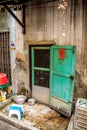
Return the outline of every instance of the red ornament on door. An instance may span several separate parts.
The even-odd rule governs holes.
[[[65,49],[59,49],[58,52],[58,59],[59,59],[63,60],[65,57]]]

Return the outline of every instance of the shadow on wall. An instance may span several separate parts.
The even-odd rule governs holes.
[[[81,75],[76,71],[75,83],[74,92],[74,98],[77,98],[75,99],[80,98],[87,98],[87,81],[86,83],[87,79],[87,76]],[[85,81],[85,82],[84,83],[84,81]]]
[[[28,76],[28,71],[27,71],[25,62],[19,58],[16,57],[15,61],[16,65],[13,71],[12,80],[13,85],[11,86],[14,88],[12,88],[14,92],[14,93],[19,94],[23,94],[27,96],[29,96],[29,91],[30,93],[28,82],[29,81]]]

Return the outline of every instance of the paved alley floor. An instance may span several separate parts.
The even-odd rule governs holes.
[[[6,125],[3,125],[3,121],[0,125],[0,130],[11,130],[9,129],[16,130],[20,130],[21,127],[21,130],[23,129],[28,130],[67,130],[67,129],[69,122],[69,118],[65,117],[53,110],[48,106],[43,104],[38,103],[34,103],[36,104],[32,106],[27,103],[27,102],[23,104],[23,109],[24,111],[22,116],[22,120],[18,120],[18,118],[14,115],[11,117],[8,116],[9,110],[9,106],[13,104],[14,104],[13,100],[12,102],[8,104],[4,107],[1,109],[0,110],[0,120],[2,120],[6,122],[7,122],[7,128],[6,126],[5,128]],[[12,127],[14,128],[10,128],[13,126],[8,125],[10,124],[17,127],[18,128]]]
[[[18,129],[18,128],[11,125],[1,120],[0,121],[0,130],[16,130],[20,130],[20,129]],[[21,130],[24,130],[22,128]]]

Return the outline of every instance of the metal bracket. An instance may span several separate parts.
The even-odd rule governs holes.
[[[11,15],[20,25],[22,28],[22,33],[25,34],[25,5],[22,6],[22,23],[19,19],[12,11],[6,4],[3,4],[4,7]]]

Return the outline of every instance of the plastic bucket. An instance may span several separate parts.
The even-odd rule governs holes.
[[[5,73],[0,73],[0,85],[7,84],[8,82],[8,81],[7,77]]]

